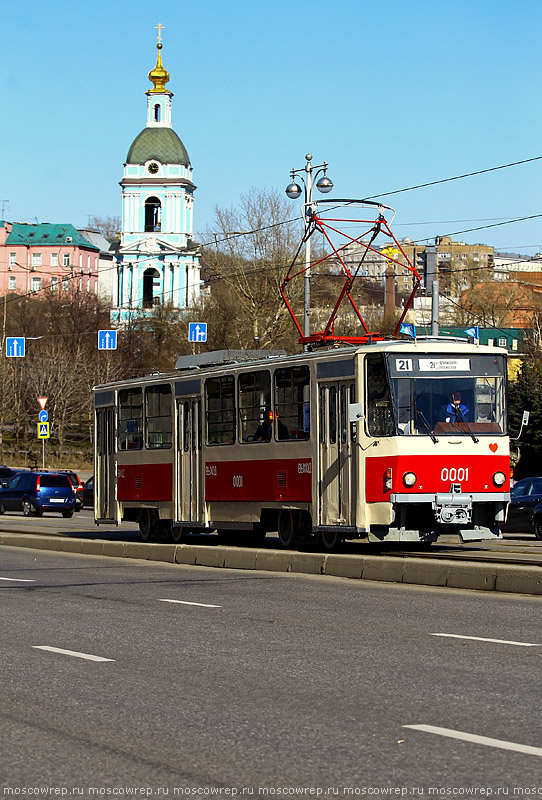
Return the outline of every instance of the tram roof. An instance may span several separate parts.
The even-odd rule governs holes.
[[[334,347],[289,355],[284,351],[260,350],[220,350],[179,357],[174,371],[162,373],[158,372],[137,376],[95,386],[94,389],[100,389],[106,386],[113,386],[174,379],[191,374],[195,375],[203,371],[218,372],[223,369],[247,365],[258,367],[267,366],[278,361],[304,362],[327,358],[333,359],[376,351],[383,352],[400,350],[409,352],[448,353],[493,353],[507,356],[509,352],[504,348],[480,344],[463,338],[426,336],[413,339],[398,339],[380,340],[369,344]]]

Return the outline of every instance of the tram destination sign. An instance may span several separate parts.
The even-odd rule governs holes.
[[[395,374],[413,372],[431,372],[435,371],[442,372],[471,372],[471,360],[468,358],[422,358],[402,357],[395,359]]]
[[[457,358],[453,359],[447,358],[419,358],[419,370],[422,371],[463,372],[470,371],[470,359],[466,358]]]

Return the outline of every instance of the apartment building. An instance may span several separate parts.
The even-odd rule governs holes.
[[[97,293],[98,288],[98,270],[99,248],[90,242],[71,224],[66,225],[43,223],[30,224],[14,222],[0,221],[0,293],[37,294],[47,288],[52,291],[68,290],[71,286],[81,291]]]

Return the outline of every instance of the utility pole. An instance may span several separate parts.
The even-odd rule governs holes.
[[[433,279],[432,286],[431,326],[431,336],[437,337],[439,334],[439,279]]]

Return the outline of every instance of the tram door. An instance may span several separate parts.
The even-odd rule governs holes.
[[[201,468],[202,460],[201,455],[202,441],[201,396],[181,399],[178,403],[178,433],[177,437],[178,449],[178,481],[177,504],[177,521],[202,523],[202,483]]]
[[[350,380],[341,382],[321,384],[319,390],[320,425],[319,450],[320,525],[351,526],[355,524],[356,482],[354,454],[355,426],[349,422],[348,405],[355,402],[355,384]]]
[[[95,513],[95,519],[107,521],[117,521],[116,492],[114,446],[114,411],[112,407],[96,409],[96,451],[95,500],[96,504]]]

